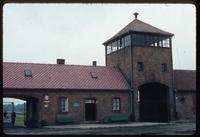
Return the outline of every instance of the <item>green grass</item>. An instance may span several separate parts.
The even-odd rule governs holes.
[[[24,113],[16,112],[16,116],[15,123],[18,124],[24,124]],[[11,113],[7,113],[7,116],[10,120],[11,118]]]
[[[24,123],[24,113],[16,113],[16,123]]]

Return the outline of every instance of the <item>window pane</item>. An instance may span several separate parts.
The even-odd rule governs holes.
[[[116,41],[112,43],[112,50],[113,52],[117,50],[117,41]]]
[[[118,98],[114,98],[113,101],[113,110],[120,110],[120,99]]]
[[[167,66],[164,62],[162,65],[161,63],[161,70],[162,72],[166,72],[167,70]]]
[[[130,35],[126,35],[128,36],[125,36],[124,40],[125,38],[125,47],[132,45],[131,44],[131,40]]]
[[[138,71],[141,72],[143,71],[143,62],[138,62]]]
[[[24,69],[24,73],[25,77],[32,77],[32,71],[30,69],[26,69],[25,71]]]
[[[121,42],[122,45],[122,49],[124,47],[125,43],[124,38],[122,38],[122,44]]]
[[[107,47],[107,54],[111,53],[112,52],[111,48],[111,44],[110,43]]]
[[[68,110],[68,99],[66,98],[61,98],[60,101],[60,108],[61,112],[67,112]]]
[[[136,45],[145,45],[145,44],[144,41],[145,43],[144,35],[138,34],[133,34],[133,44]]]
[[[120,38],[117,43],[118,43],[118,49],[119,49],[123,48],[120,42]]]
[[[163,48],[164,47],[169,47],[169,39],[165,39],[164,42]]]

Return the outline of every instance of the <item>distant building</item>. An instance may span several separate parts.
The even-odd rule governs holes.
[[[172,53],[172,40],[173,34],[154,27],[137,19],[137,13],[135,13],[135,19],[114,36],[102,44],[105,46],[106,66],[100,66],[94,61],[92,66],[76,65],[67,65],[63,59],[58,59],[56,64],[13,63],[3,62],[3,96],[19,98],[27,101],[27,111],[26,120],[28,126],[38,126],[43,122],[50,125],[65,121],[69,121],[73,119],[77,122],[100,122],[105,120],[110,117],[115,116],[119,118],[127,116],[130,120],[135,121],[168,122],[172,120],[188,118],[194,118],[195,112],[195,93],[196,87],[195,78],[195,71],[185,71],[173,70]],[[186,82],[189,86],[180,86]],[[184,103],[188,105],[188,108],[184,108]],[[186,78],[183,83],[184,76]],[[181,99],[181,105],[179,101]]]

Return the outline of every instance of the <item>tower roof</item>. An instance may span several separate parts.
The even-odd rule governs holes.
[[[164,35],[169,36],[173,36],[174,34],[168,32],[155,27],[151,25],[141,21],[137,19],[137,15],[139,14],[133,14],[135,15],[135,19],[126,26],[120,31],[111,38],[103,43],[103,44],[107,44],[106,43],[111,41],[116,38],[122,35],[132,31],[133,32],[138,32],[151,33]]]

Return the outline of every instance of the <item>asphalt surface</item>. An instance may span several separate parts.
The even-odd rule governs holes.
[[[113,126],[106,126],[108,127],[99,126],[102,124],[95,124],[91,126],[90,124],[87,124],[87,126],[81,125],[83,126],[76,125],[74,127],[69,125],[63,126],[50,126],[39,128],[28,128],[21,126],[19,126],[4,128],[4,134],[15,135],[192,135],[196,133],[196,123],[194,122],[184,122],[178,123],[180,122],[176,122],[172,123],[156,124],[147,123],[139,124],[135,123],[123,124],[111,124]],[[122,126],[124,125],[130,125],[128,126]],[[80,128],[80,127],[84,127],[85,128]],[[75,127],[79,126],[79,128]],[[108,125],[110,125],[109,124],[105,124]]]

